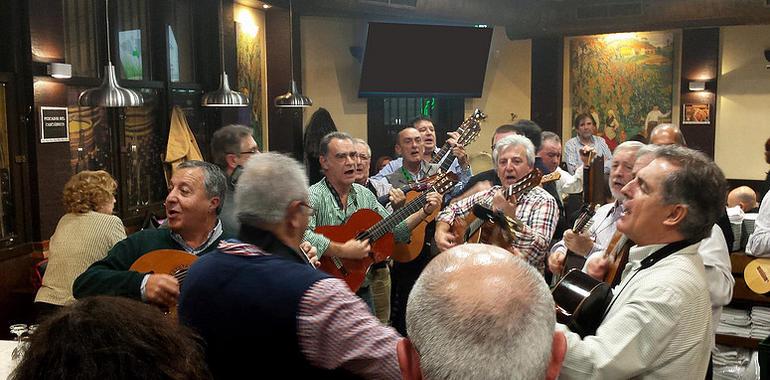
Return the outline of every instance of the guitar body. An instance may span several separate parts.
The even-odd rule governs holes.
[[[747,286],[755,293],[764,295],[765,294],[770,293],[770,258],[757,258],[747,264],[744,270],[744,278]]]
[[[345,281],[353,292],[357,291],[363,282],[370,265],[386,260],[392,253],[394,245],[394,237],[391,231],[375,241],[370,241],[372,250],[368,257],[359,260],[338,258],[325,255],[320,258],[320,269],[332,275]],[[355,212],[344,224],[336,226],[322,226],[316,227],[315,232],[323,235],[334,242],[343,243],[355,238],[383,219],[379,214],[372,210],[362,209]]]
[[[580,270],[572,270],[559,281],[553,289],[552,293],[556,306],[556,317],[557,321],[569,327],[571,331],[576,332],[582,337],[594,335],[603,318],[604,314],[612,299],[612,291],[610,285],[604,282],[596,280]]]
[[[432,214],[420,222],[411,232],[410,243],[395,243],[392,256],[393,260],[404,263],[414,260],[420,253],[425,242],[426,226],[436,218],[440,210],[436,209]],[[415,192],[411,192],[406,195],[406,199],[405,203],[411,202],[420,196],[420,193]]]
[[[130,270],[142,273],[165,274],[173,276],[178,280],[180,288],[183,280],[189,267],[199,258],[182,250],[166,249],[160,249],[146,253],[134,262],[129,269]],[[176,306],[165,310],[167,316],[176,320]]]
[[[145,254],[138,259],[131,265],[130,270],[143,273],[166,274],[173,275],[181,272],[189,268],[198,257],[180,250],[168,249],[161,249],[149,252]]]

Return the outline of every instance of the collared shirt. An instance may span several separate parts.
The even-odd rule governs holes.
[[[616,222],[622,214],[622,203],[616,201],[602,206],[597,210],[591,220],[592,221],[588,231],[589,235],[594,242],[592,249],[586,256],[587,257],[596,252],[603,252],[610,241],[616,230]],[[551,253],[560,252],[566,253],[567,249],[564,240],[560,240],[551,248]]]
[[[472,175],[472,171],[470,167],[466,168],[461,168],[456,157],[449,169],[450,171],[458,175],[459,181],[457,185],[452,190],[450,194],[453,196],[460,194]],[[380,172],[371,178],[382,179],[391,174],[399,170],[403,165],[403,158],[400,157],[390,161]],[[434,149],[434,153],[440,152],[440,148],[436,147]]]
[[[547,251],[558,220],[559,210],[555,199],[541,187],[536,187],[517,198],[516,218],[524,223],[523,231],[518,231],[511,246],[520,250],[524,259],[543,274],[544,268],[544,258]],[[502,186],[495,186],[489,189],[479,192],[446,207],[437,217],[437,221],[452,224],[456,218],[463,218],[471,213],[474,205],[479,204],[488,208],[492,209],[492,200],[495,193]]]
[[[212,231],[210,231],[204,243],[197,248],[189,246],[185,240],[177,233],[172,230],[170,231],[170,235],[173,240],[178,243],[183,250],[188,253],[196,256],[205,251],[222,235],[223,231],[221,220],[217,219],[217,223]],[[143,278],[140,286],[141,300],[146,302],[146,296],[145,294],[147,282],[151,274],[146,274]],[[166,224],[163,228],[169,228]]]
[[[747,254],[755,256],[770,256],[770,192],[767,192],[763,197],[755,223],[755,228],[752,234],[749,236],[745,250]],[[768,173],[768,178],[770,178],[770,173]]]
[[[373,193],[357,183],[352,184],[345,207],[341,208],[338,204],[332,191],[324,179],[309,187],[309,205],[315,209],[315,214],[310,217],[304,238],[317,248],[317,257],[321,257],[329,247],[330,240],[326,237],[313,231],[317,226],[338,225],[344,224],[350,217],[354,213],[360,209],[370,209],[376,212],[384,218],[391,215],[377,200]],[[397,224],[393,231],[395,239],[400,242],[408,242],[410,235],[410,231],[404,220]]]
[[[583,171],[579,170],[573,175],[557,166],[556,171],[560,173],[560,179],[555,182],[556,189],[561,199],[564,200],[568,195],[581,193],[583,190]]]
[[[701,241],[697,249],[699,255],[703,264],[708,285],[709,297],[711,302],[712,336],[719,322],[723,307],[731,302],[735,281],[731,271],[731,264],[728,247],[723,234],[719,226],[715,224],[711,230],[711,235]],[[609,240],[605,242],[600,250],[596,250],[597,244],[595,244],[593,249],[590,257],[602,255]],[[586,265],[583,269],[585,271],[588,264],[588,259]],[[613,223],[613,232],[615,229]]]
[[[622,274],[622,281],[613,289],[614,299],[595,335],[582,339],[563,325],[557,324],[556,329],[564,331],[567,338],[567,352],[560,375],[560,379],[626,379],[630,378],[663,379],[686,378],[697,379],[704,378],[708,364],[713,337],[711,330],[710,304],[703,264],[696,252],[698,244],[691,245],[663,259],[646,269],[639,271],[642,260],[665,245],[657,244],[643,247],[635,246],[630,249],[629,261]]]
[[[570,139],[565,143],[564,150],[564,161],[566,162],[569,173],[574,174],[576,169],[583,166],[583,162],[580,157],[580,150],[584,145],[577,136]],[[610,172],[612,155],[610,149],[604,139],[598,136],[592,135],[592,143],[587,145],[595,148],[597,155],[604,157],[604,171],[606,175]]]

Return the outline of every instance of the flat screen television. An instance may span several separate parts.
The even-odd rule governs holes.
[[[390,96],[434,96],[481,97],[493,29],[484,27],[475,27],[403,24],[369,22],[368,31],[358,97]]]

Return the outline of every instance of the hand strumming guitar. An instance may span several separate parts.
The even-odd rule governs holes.
[[[368,239],[364,240],[350,239],[343,244],[332,242],[330,243],[329,248],[326,253],[337,257],[351,259],[361,259],[367,256],[371,250],[371,246]]]
[[[503,189],[498,189],[495,193],[492,200],[492,210],[496,212],[501,211],[508,217],[515,218],[516,214],[516,201],[515,196],[512,196],[510,200],[506,199]]]
[[[313,266],[317,268],[320,266],[320,262],[317,256],[317,248],[307,241],[304,241],[300,244],[300,248],[307,257],[309,261]]]
[[[144,293],[145,299],[147,302],[170,308],[175,306],[179,297],[179,284],[176,278],[167,274],[151,274],[148,278],[145,286]]]
[[[586,273],[595,279],[603,281],[606,276],[609,269],[609,260],[603,255],[599,255],[597,254],[590,257],[586,263]]]
[[[389,200],[393,209],[398,209],[404,206],[406,200],[406,196],[402,190],[398,188],[392,188],[389,192]]]

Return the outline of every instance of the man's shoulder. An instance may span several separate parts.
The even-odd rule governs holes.
[[[540,186],[536,186],[528,192],[526,194],[527,198],[529,198],[539,202],[543,202],[552,203],[555,205],[557,204],[556,200],[553,197],[549,192]]]

